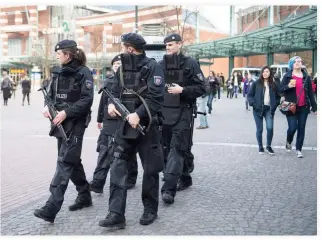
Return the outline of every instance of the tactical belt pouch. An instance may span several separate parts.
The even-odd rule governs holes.
[[[180,106],[180,94],[172,94],[165,92],[164,95],[164,99],[163,106],[166,107],[175,108],[179,108]]]

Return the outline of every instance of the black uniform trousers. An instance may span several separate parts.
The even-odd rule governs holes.
[[[81,153],[82,149],[83,137],[85,131],[85,127],[81,128],[83,129],[78,129],[78,131],[74,131],[70,138],[71,140],[67,146],[65,142],[60,138],[57,138],[58,142],[58,154],[56,171],[54,176],[50,185],[50,189],[51,195],[48,200],[46,204],[51,207],[58,212],[61,208],[64,199],[64,195],[68,185],[69,179],[73,182],[80,197],[86,197],[90,195],[89,188],[89,184],[86,179],[86,177],[83,166],[81,162]]]
[[[157,213],[158,209],[159,195],[159,172],[161,172],[164,166],[163,157],[163,153],[161,148],[159,127],[157,123],[152,123],[150,129],[145,135],[141,135],[136,139],[124,139],[120,137],[119,131],[117,131],[115,135],[114,156],[111,164],[110,181],[109,211],[124,215],[126,206],[127,190],[126,185],[128,177],[128,161],[138,152],[140,157],[143,169],[142,195],[141,196],[145,211],[146,210]]]
[[[99,188],[103,188],[106,182],[107,175],[110,168],[110,164],[113,157],[113,136],[105,134],[105,130],[104,127],[101,131],[99,138],[98,145],[98,150],[99,154],[97,160],[97,165],[94,172],[93,177],[93,184],[94,184]],[[130,184],[135,184],[137,179],[138,172],[138,168],[136,154],[134,154],[128,163],[128,178],[127,183]]]
[[[176,190],[178,181],[184,170],[184,172],[187,178],[191,178],[186,158],[192,155],[193,156],[190,150],[191,145],[190,140],[193,117],[192,115],[193,111],[193,107],[187,108],[187,107],[182,110],[180,118],[175,125],[164,125],[162,130],[163,134],[163,141],[165,149],[168,154],[164,171],[164,183],[161,189],[162,194],[165,191],[170,192],[174,197],[176,194]]]

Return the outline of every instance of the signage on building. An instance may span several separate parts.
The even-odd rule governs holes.
[[[10,74],[24,74],[25,73],[25,69],[10,69]]]
[[[121,36],[112,36],[112,43],[115,44],[121,43]]]

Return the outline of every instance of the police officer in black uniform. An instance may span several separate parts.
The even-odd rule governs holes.
[[[58,113],[53,120],[51,135],[56,137],[58,141],[58,154],[56,171],[51,183],[50,188],[51,195],[45,205],[41,208],[34,211],[35,216],[49,222],[53,222],[63,203],[64,195],[70,179],[75,184],[78,195],[73,205],[69,206],[69,211],[74,211],[92,205],[92,200],[89,188],[89,183],[87,182],[83,166],[81,162],[81,155],[84,132],[89,123],[91,108],[93,101],[93,79],[90,70],[85,66],[86,62],[86,58],[85,54],[82,50],[77,48],[76,42],[72,40],[63,40],[54,47],[57,54],[57,59],[61,62],[61,67],[57,72],[53,73],[53,77],[48,87],[48,95],[54,103]],[[64,142],[62,136],[55,125],[62,125],[70,141]],[[52,118],[46,105],[43,114],[46,118]]]
[[[144,207],[144,212],[140,219],[140,224],[145,225],[151,224],[157,217],[159,193],[159,172],[164,168],[162,149],[161,150],[160,139],[159,124],[157,120],[157,114],[161,109],[164,91],[164,76],[161,66],[153,59],[147,57],[143,49],[146,42],[141,36],[135,33],[128,33],[121,36],[122,52],[121,57],[122,65],[118,70],[116,76],[116,80],[112,86],[112,92],[113,96],[120,99],[127,108],[131,114],[127,117],[128,122],[120,120],[115,136],[114,157],[111,164],[110,185],[109,212],[105,219],[100,221],[99,225],[103,227],[109,227],[124,228],[126,224],[125,221],[125,210],[127,194],[126,182],[128,177],[127,164],[132,155],[138,152],[143,166],[142,200]],[[108,107],[108,113],[112,116],[116,116],[120,114],[114,104],[110,101]],[[143,136],[137,129],[138,124],[145,127]]]
[[[176,194],[178,180],[181,187],[187,187],[192,185],[190,173],[189,165],[186,161],[192,161],[191,155],[192,137],[196,98],[204,94],[205,92],[204,76],[197,62],[191,58],[183,55],[180,51],[182,44],[181,36],[175,33],[168,36],[164,39],[167,53],[160,63],[164,69],[166,86],[165,91],[162,112],[164,118],[163,125],[163,142],[167,156],[166,165],[164,171],[164,183],[161,189],[162,199],[165,203],[173,203]],[[185,175],[182,175],[184,169]]]
[[[93,179],[90,183],[90,190],[97,193],[103,193],[103,189],[105,184],[107,175],[110,167],[110,159],[113,155],[113,139],[117,126],[117,117],[113,117],[109,116],[107,107],[108,103],[108,97],[105,92],[102,92],[98,110],[98,114],[97,118],[98,128],[101,129],[98,142],[98,149],[97,149],[99,153],[97,161],[97,165],[94,172]],[[134,187],[137,179],[138,169],[136,156],[135,153],[129,163],[128,169],[129,175],[127,182],[127,188],[130,189]],[[118,55],[113,58],[111,62],[113,73],[117,73],[116,72],[121,63],[121,57],[122,56]],[[110,74],[104,82],[104,87],[107,87],[110,91],[112,85],[114,81],[114,74]]]

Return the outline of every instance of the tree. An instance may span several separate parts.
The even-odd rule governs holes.
[[[169,19],[169,15],[168,17],[165,12],[158,9],[158,12],[162,20],[162,22],[165,27],[168,31],[165,32],[169,33],[172,32],[172,33],[176,32],[177,33],[181,36],[183,44],[188,41],[191,41],[191,34],[193,34],[193,30],[190,26],[186,25],[188,24],[188,20],[195,16],[198,10],[196,7],[194,10],[190,10],[186,9],[181,5],[177,6],[170,6],[171,10],[175,10],[176,22],[175,24],[171,24]],[[193,36],[193,40],[194,38],[194,34]]]
[[[102,31],[94,31],[91,34],[93,44],[91,47],[91,52],[95,53],[95,58],[94,63],[93,65],[96,70],[96,79],[94,79],[96,87],[97,88],[99,87],[100,83],[100,68],[101,70],[104,66],[104,57],[102,53],[103,53],[103,42]]]
[[[52,34],[48,34],[44,31],[45,34],[43,34],[42,38],[38,38],[36,42],[33,42],[31,46],[32,46],[31,51],[32,52],[31,56],[27,59],[27,63],[32,65],[37,66],[41,69],[43,74],[42,79],[43,80],[46,78],[50,77],[50,67],[54,64],[55,60],[55,57],[52,50],[53,50],[53,43],[52,39],[53,35]],[[33,82],[33,89],[35,86],[35,82]]]

